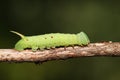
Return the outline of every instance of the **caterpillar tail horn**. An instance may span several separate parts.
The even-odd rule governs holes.
[[[25,36],[24,35],[19,33],[15,31],[9,31],[11,32],[18,35],[19,36],[23,39],[25,39]]]

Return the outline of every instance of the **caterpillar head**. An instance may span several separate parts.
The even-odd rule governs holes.
[[[87,35],[85,34],[87,33],[81,32],[77,34],[78,38],[78,40],[79,44],[84,45],[88,45],[86,44],[90,43],[90,41]]]
[[[15,49],[20,50],[22,50],[27,47],[26,45],[28,40],[27,37],[26,37],[23,35],[15,31],[9,31],[11,32],[15,34],[16,34],[22,38],[15,44]]]

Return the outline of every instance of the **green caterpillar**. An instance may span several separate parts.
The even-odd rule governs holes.
[[[30,49],[29,48],[33,50],[31,51],[37,51],[39,49],[41,50],[53,48],[62,46],[66,46],[81,45],[79,46],[88,45],[86,44],[90,43],[90,41],[87,35],[83,32],[81,32],[77,34],[71,34],[57,33],[53,33],[41,35],[33,36],[25,36],[17,32],[13,31],[11,31],[11,32],[16,34],[20,36],[21,38],[22,39],[18,41],[15,46],[15,49],[21,51],[26,49]]]

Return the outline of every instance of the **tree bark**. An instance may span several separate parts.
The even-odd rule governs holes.
[[[99,56],[120,56],[120,42],[113,42],[109,41],[111,42],[95,43],[91,43],[87,46],[81,46],[67,47],[63,47],[47,50],[42,50],[44,51],[37,50],[39,51],[34,52],[30,50],[16,51],[18,50],[12,49],[0,49],[0,62],[43,62],[53,60],[61,60],[71,58],[81,57],[85,57],[92,56],[90,57]]]

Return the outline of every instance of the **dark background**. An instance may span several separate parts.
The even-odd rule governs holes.
[[[10,30],[14,30],[21,33],[25,35],[35,35],[54,32],[69,33],[77,33],[81,31],[83,31],[87,33],[91,41],[91,42],[110,41],[108,40],[117,41],[117,43],[120,39],[119,35],[120,33],[120,2],[118,1],[109,1],[105,0],[97,1],[65,0],[5,0],[1,0],[0,3],[0,48],[14,48],[15,43],[20,39],[19,37],[14,34],[10,33]],[[51,61],[44,63],[40,65],[36,65],[32,63],[23,63],[19,64],[11,63],[0,63],[0,80],[81,80],[116,80],[120,79],[120,58],[118,57],[89,57],[85,58],[77,58],[61,61],[62,60],[56,61]]]

